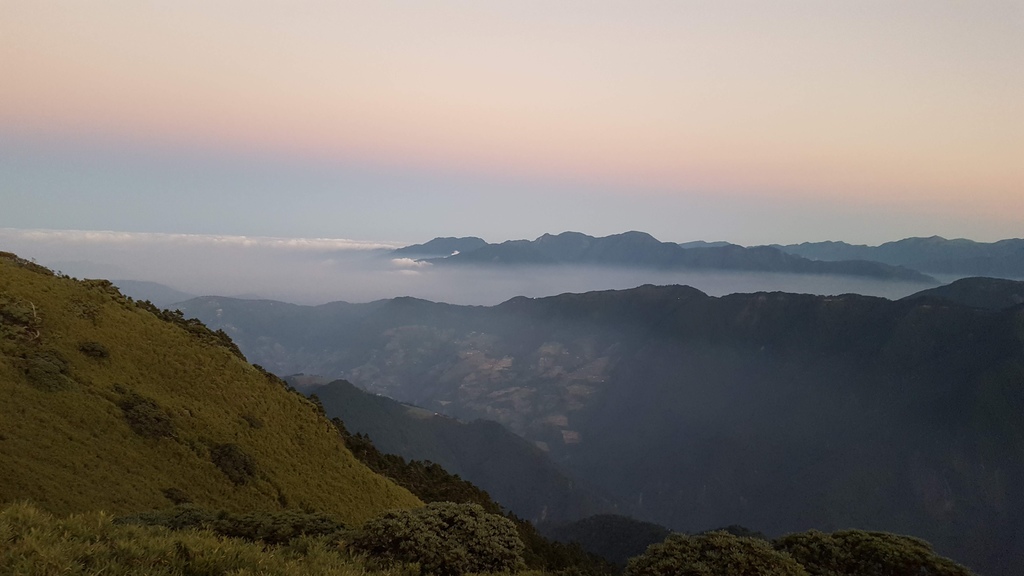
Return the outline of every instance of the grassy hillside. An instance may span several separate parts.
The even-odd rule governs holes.
[[[123,576],[140,574],[155,575],[246,574],[363,576],[369,574],[387,575],[409,573],[400,567],[385,571],[373,571],[361,562],[342,553],[328,539],[302,538],[289,546],[267,546],[262,543],[224,537],[209,531],[182,530],[174,531],[162,527],[116,524],[108,513],[96,512],[57,518],[28,504],[13,504],[0,509],[0,574],[59,575],[90,575]]]
[[[228,338],[199,324],[126,298],[106,281],[81,281],[61,276],[4,252],[0,256],[0,449],[0,503],[27,499],[48,512],[62,514],[101,509],[116,514],[166,507],[174,502],[191,501],[196,505],[237,511],[303,508],[327,512],[350,524],[358,523],[387,509],[421,505],[415,496],[360,464],[345,447],[333,425],[304,397],[288,390],[280,380],[247,363]]]

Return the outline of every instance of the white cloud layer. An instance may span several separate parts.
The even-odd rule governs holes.
[[[390,261],[396,267],[409,269],[424,268],[432,265],[428,262],[408,258],[395,258]]]
[[[67,230],[35,230],[0,228],[0,251],[12,252],[58,271],[80,278],[104,278],[116,281],[135,280],[159,283],[187,294],[273,299],[305,304],[317,304],[332,301],[364,302],[403,295],[458,304],[495,304],[516,296],[541,297],[567,292],[631,288],[645,283],[690,285],[712,295],[767,290],[829,294],[852,292],[892,297],[904,296],[922,289],[921,285],[835,277],[727,272],[671,271],[614,268],[541,266],[521,268],[436,266],[406,258],[393,258],[389,243],[322,238],[289,238]]]
[[[119,245],[143,245],[170,244],[196,246],[202,245],[269,248],[292,250],[323,251],[348,250],[382,250],[398,248],[400,244],[332,238],[294,238],[251,236],[135,232],[103,231],[0,228],[0,240],[19,240],[44,243],[81,243]]]

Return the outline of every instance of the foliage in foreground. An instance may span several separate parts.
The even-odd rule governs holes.
[[[644,554],[629,560],[625,576],[709,576],[732,575],[783,576],[808,576],[807,571],[788,554],[774,550],[770,543],[759,539],[733,536],[725,532],[711,532],[706,534],[691,536],[677,533],[671,535],[661,543],[651,545]]]
[[[389,512],[366,523],[352,542],[353,547],[374,557],[398,562],[419,564],[423,573],[445,576],[458,576],[469,573],[492,572],[512,572],[521,567],[523,545],[512,522],[504,517],[488,513],[480,505],[437,502],[418,509]]]
[[[386,477],[408,490],[424,502],[452,502],[478,504],[487,512],[494,514],[504,514],[502,507],[493,500],[487,492],[456,475],[452,475],[439,465],[431,462],[408,461],[397,455],[381,453],[367,436],[362,434],[351,434],[340,419],[334,417],[332,421],[354,456],[373,471]],[[508,515],[515,524],[524,547],[523,558],[528,569],[579,574],[609,574],[615,571],[614,567],[602,558],[588,553],[577,543],[564,543],[544,538],[530,522]],[[318,403],[315,394],[311,399]]]
[[[369,572],[360,560],[348,557],[326,538],[306,537],[295,538],[288,546],[270,546],[222,536],[208,531],[187,530],[173,531],[163,527],[113,523],[111,517],[103,513],[90,513],[59,519],[28,504],[12,504],[0,511],[0,573],[4,574],[128,576],[137,574],[158,575],[174,575],[271,574],[284,576],[316,574],[332,576],[366,576]],[[398,576],[411,573],[409,567],[403,566],[378,572],[382,576]]]
[[[800,576],[974,576],[970,570],[934,553],[929,544],[919,539],[890,533],[849,530],[828,534],[812,530],[808,532],[788,535],[771,542],[762,539],[733,535],[723,530],[696,535],[672,534],[662,543],[651,545],[644,554],[630,560],[625,576],[714,576],[721,575]]]
[[[905,574],[917,576],[973,576],[968,569],[946,558],[938,556],[925,541],[912,537],[888,533],[853,530],[835,532],[830,534],[812,530],[807,532],[787,535],[775,541],[775,548],[788,553],[812,574],[827,574],[831,576],[887,576],[895,574]]]
[[[130,524],[165,527],[174,530],[207,530],[222,536],[275,545],[286,544],[300,537],[322,537],[332,541],[338,541],[346,530],[345,524],[332,517],[322,513],[291,510],[237,514],[221,510],[217,511],[207,510],[189,505],[182,505],[168,510],[146,512],[116,519],[115,524]]]

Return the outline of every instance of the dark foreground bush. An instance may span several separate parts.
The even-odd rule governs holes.
[[[134,433],[146,438],[172,438],[176,436],[175,428],[171,417],[153,400],[134,393],[128,393],[120,400],[118,405],[122,409],[125,419]]]
[[[109,357],[109,350],[101,343],[93,341],[86,341],[79,344],[79,351],[86,356],[97,359],[104,359]]]
[[[232,443],[214,445],[209,452],[211,460],[234,484],[239,485],[245,484],[248,480],[256,475],[256,461],[240,447]]]
[[[324,538],[299,538],[287,546],[273,546],[220,536],[210,532],[193,530],[173,531],[161,527],[113,523],[108,515],[98,512],[56,518],[27,504],[12,504],[0,508],[0,575],[92,575],[115,576],[254,575],[299,576],[318,575],[341,576],[398,576],[397,572],[387,573],[371,572],[361,563],[339,553],[336,545]]]
[[[827,574],[831,576],[889,576],[893,575],[932,576],[974,576],[968,569],[948,559],[936,555],[927,542],[916,538],[881,532],[871,532],[856,530],[842,531],[828,534],[812,530],[808,532],[788,535],[775,541],[775,549],[788,553],[812,574]]]
[[[69,365],[65,358],[56,350],[44,349],[33,353],[26,358],[25,374],[29,384],[38,389],[48,392],[56,392],[69,389],[74,385],[74,381],[69,377]]]
[[[174,530],[193,529],[209,530],[223,536],[270,544],[284,544],[300,536],[326,537],[337,540],[347,528],[339,521],[324,514],[291,510],[237,514],[221,511],[213,511],[185,505],[168,510],[143,513],[117,519],[115,523],[161,526]]]
[[[503,517],[488,513],[480,505],[437,502],[415,510],[389,512],[366,523],[361,531],[352,541],[353,548],[371,556],[393,561],[419,564],[421,573],[442,576],[458,576],[468,573],[516,571],[522,563],[523,546],[513,522]]]
[[[671,534],[664,542],[651,545],[644,554],[630,560],[624,573],[628,576],[808,576],[803,567],[787,554],[774,550],[768,542],[758,539],[734,536],[725,532],[713,532],[692,536],[682,534]]]

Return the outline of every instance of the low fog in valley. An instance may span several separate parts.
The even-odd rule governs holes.
[[[774,291],[819,294],[857,293],[896,299],[930,286],[917,283],[818,275],[716,271],[664,271],[636,268],[569,266],[530,266],[501,268],[484,266],[442,267],[391,255],[390,251],[401,245],[344,240],[92,232],[6,230],[0,230],[0,238],[8,250],[74,277],[157,282],[190,295],[211,295],[278,300],[300,304],[319,304],[332,301],[365,302],[402,295],[455,304],[493,305],[517,296],[540,297],[569,292],[630,288],[644,284],[679,284],[692,286],[712,296],[741,292]],[[165,306],[174,302],[155,302]]]

